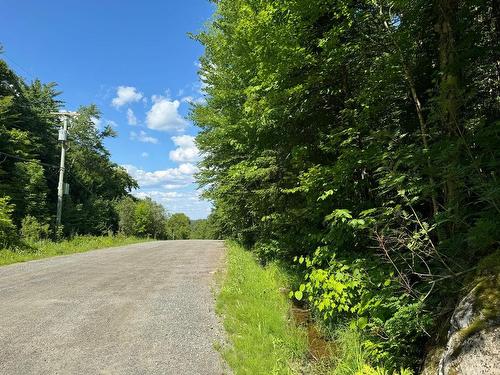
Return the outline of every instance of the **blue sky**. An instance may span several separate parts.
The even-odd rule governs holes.
[[[198,154],[192,139],[198,130],[186,119],[190,101],[202,100],[201,86],[197,73],[197,62],[203,51],[202,47],[188,37],[186,33],[199,31],[211,16],[214,6],[206,0],[184,0],[180,2],[165,0],[132,1],[102,0],[68,1],[2,0],[0,16],[0,40],[5,52],[2,56],[17,73],[29,81],[36,77],[45,82],[58,82],[67,110],[75,110],[78,106],[96,103],[102,112],[102,118],[95,123],[99,126],[111,122],[120,135],[106,143],[111,152],[113,161],[126,167],[141,185],[141,189],[133,193],[139,197],[149,196],[165,205],[169,212],[184,212],[194,219],[206,217],[210,211],[210,203],[200,200],[192,175],[196,170]]]

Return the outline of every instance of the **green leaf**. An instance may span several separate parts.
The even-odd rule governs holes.
[[[299,301],[302,300],[303,296],[303,292],[299,290],[297,292],[296,290],[294,294],[295,298]]]
[[[358,317],[357,324],[358,328],[362,330],[365,328],[368,323],[368,319],[365,317],[360,317],[359,319]]]

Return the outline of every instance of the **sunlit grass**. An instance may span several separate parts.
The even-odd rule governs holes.
[[[281,293],[279,289],[287,284],[286,275],[275,265],[270,265],[265,268],[260,267],[252,255],[236,244],[228,242],[227,268],[219,295],[217,299],[217,310],[222,315],[229,342],[228,347],[222,350],[226,360],[236,375],[241,374],[291,374],[295,373],[293,369],[298,368],[307,351],[307,340],[304,330],[294,325],[289,314],[290,304],[288,298]]]
[[[347,328],[339,328],[336,332],[336,340],[339,350],[336,357],[334,360],[335,365],[330,373],[332,375],[350,375],[355,374],[363,369],[367,365],[368,355],[362,347],[362,341],[360,333],[358,331],[345,327]]]
[[[134,237],[116,236],[104,236],[100,237],[92,236],[76,236],[71,239],[58,242],[54,242],[46,240],[36,242],[28,243],[20,249],[13,250],[9,249],[0,249],[0,265],[4,265],[55,256],[84,252],[95,249],[119,246],[148,241],[148,239]]]

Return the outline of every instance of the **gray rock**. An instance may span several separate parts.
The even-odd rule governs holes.
[[[448,335],[448,341],[445,349],[440,359],[437,371],[438,375],[500,375],[500,352],[499,348],[500,338],[500,329],[498,311],[498,283],[497,276],[482,280],[463,298],[457,306],[450,321],[451,325]],[[432,374],[428,370],[426,374]]]

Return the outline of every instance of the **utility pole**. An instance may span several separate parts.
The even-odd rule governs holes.
[[[66,149],[67,135],[69,119],[72,117],[76,117],[79,114],[75,112],[58,112],[53,114],[61,117],[63,122],[63,127],[59,130],[59,134],[58,139],[61,143],[61,153],[59,173],[59,177],[57,193],[57,200],[56,223],[57,230],[61,225],[62,211],[63,200],[64,190],[64,179],[65,165]]]

